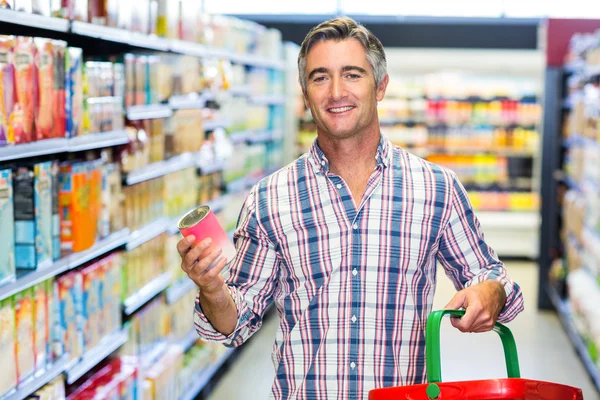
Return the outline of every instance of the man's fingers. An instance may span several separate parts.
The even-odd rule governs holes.
[[[190,277],[192,276],[196,278],[200,278],[205,271],[212,265],[214,261],[218,259],[222,252],[222,248],[218,248],[210,253],[209,255],[201,259],[197,264],[190,268],[189,273]]]
[[[473,332],[474,329],[477,328],[476,324],[477,314],[473,308],[467,307],[466,310],[465,315],[458,319],[453,319],[452,323],[454,327],[458,329],[462,332]]]
[[[206,239],[186,253],[183,259],[185,266],[184,271],[185,271],[188,272],[191,268],[202,255],[210,246],[212,242],[210,239]],[[186,270],[187,267],[187,271]]]
[[[220,275],[221,271],[224,269],[227,264],[227,260],[225,256],[221,256],[217,261],[215,265],[209,270],[204,272],[204,276],[208,279],[212,279],[219,275]]]
[[[449,310],[455,310],[460,309],[466,305],[465,302],[465,296],[463,291],[459,291],[450,301],[444,308],[444,309]]]
[[[181,257],[183,258],[187,252],[191,249],[191,247],[195,240],[195,236],[191,235],[184,238],[177,243],[177,249]]]

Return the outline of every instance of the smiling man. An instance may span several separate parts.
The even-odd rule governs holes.
[[[196,329],[202,338],[238,347],[260,328],[265,310],[274,302],[281,321],[272,354],[276,375],[271,396],[277,399],[367,399],[369,389],[425,382],[425,324],[431,310],[436,282],[436,264],[439,260],[458,292],[446,308],[466,308],[466,316],[451,323],[463,332],[488,332],[496,321],[510,322],[523,308],[523,298],[519,286],[510,280],[502,263],[487,244],[466,193],[453,172],[423,160],[392,144],[381,135],[376,104],[384,98],[388,80],[384,47],[372,33],[348,17],[322,23],[310,31],[302,45],[298,61],[300,80],[306,104],[316,121],[318,137],[309,153],[254,186],[242,209],[234,239],[238,254],[225,278],[218,274],[226,264],[219,251],[205,255],[209,242],[193,247],[193,237],[185,237],[178,245],[184,270],[199,288],[195,312]],[[216,260],[216,267],[206,270]]]

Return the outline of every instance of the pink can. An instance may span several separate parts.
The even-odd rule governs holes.
[[[223,229],[209,206],[205,205],[197,208],[189,212],[179,220],[178,227],[184,237],[191,235],[195,236],[194,247],[207,238],[212,238],[212,246],[204,253],[207,255],[217,247],[222,248],[222,256],[226,257],[228,264],[236,257],[236,250],[231,240]],[[212,268],[212,264],[209,268]]]

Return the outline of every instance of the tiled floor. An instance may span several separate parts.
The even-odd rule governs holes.
[[[523,377],[567,384],[582,388],[585,400],[600,400],[600,394],[593,386],[584,368],[569,342],[556,315],[552,312],[538,312],[535,306],[537,302],[537,266],[532,263],[508,263],[507,267],[512,278],[523,287],[527,309],[509,324],[517,343],[519,352],[521,371]],[[443,364],[442,375],[444,380],[468,380],[506,376],[502,350],[499,338],[494,333],[478,334],[463,334],[456,330],[447,321],[442,330],[442,358]],[[274,376],[273,367],[270,356],[274,337],[278,322],[277,318],[272,318],[265,324],[221,381],[212,394],[209,400],[254,399],[267,399]],[[453,286],[445,276],[440,275],[433,309],[443,308],[455,292]]]

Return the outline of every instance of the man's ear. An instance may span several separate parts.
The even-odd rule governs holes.
[[[389,81],[389,76],[387,73],[382,81],[381,81],[376,89],[376,98],[378,102],[383,100],[383,99],[385,95],[386,91]]]
[[[306,91],[303,88],[302,91],[304,104],[306,108],[310,109],[310,105]]]

